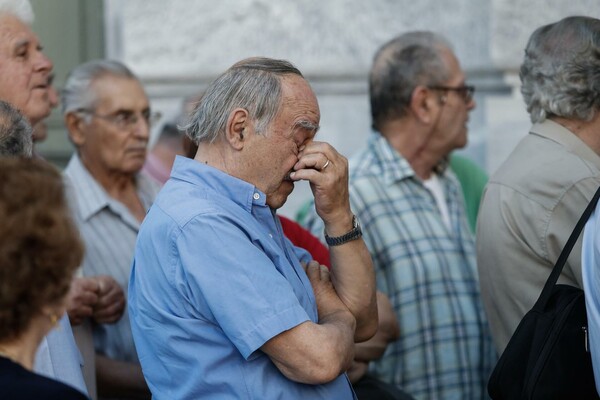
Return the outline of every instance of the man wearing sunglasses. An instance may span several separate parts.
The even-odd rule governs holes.
[[[455,176],[447,167],[450,152],[467,144],[467,125],[470,111],[474,109],[473,88],[465,83],[465,76],[448,42],[432,32],[410,32],[391,40],[377,52],[370,74],[370,96],[374,134],[370,137],[367,148],[350,160],[350,197],[353,210],[363,221],[364,239],[371,252],[377,276],[378,289],[389,296],[400,323],[401,338],[390,344],[381,360],[372,361],[370,371],[384,381],[395,384],[417,399],[480,399],[484,397],[486,380],[496,358],[479,295],[473,238],[466,217],[460,186]],[[323,229],[315,217],[309,223],[312,233],[321,234]]]

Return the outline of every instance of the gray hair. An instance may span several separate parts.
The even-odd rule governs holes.
[[[532,122],[541,122],[550,116],[555,116],[586,121],[591,120],[600,106],[600,20],[590,17],[574,16],[565,18],[558,22],[540,27],[533,32],[526,47],[524,60],[520,70],[520,76],[522,84],[521,90]]]
[[[0,16],[7,14],[14,16],[24,23],[28,25],[32,24],[34,20],[34,15],[32,7],[28,0],[0,0]]]
[[[0,156],[5,157],[9,156],[14,157],[31,157],[33,148],[32,131],[32,127],[21,113],[15,108],[7,102],[0,100]]]
[[[452,50],[451,44],[441,35],[428,31],[412,31],[396,37],[382,46],[375,55],[369,78],[369,83],[372,123],[373,129],[378,130],[386,120],[403,117],[407,112],[414,89],[419,85],[430,86],[440,85],[450,79],[450,73],[443,57],[443,50]]]
[[[107,75],[138,80],[138,78],[123,64],[117,61],[101,59],[103,60],[95,60],[84,63],[72,69],[67,78],[61,93],[61,104],[63,115],[83,109],[93,109],[97,100],[97,94],[91,88],[92,83],[97,79]]]
[[[214,143],[225,132],[226,124],[230,114],[235,108],[242,108],[247,110],[250,117],[255,121],[257,133],[263,134],[279,110],[281,99],[281,77],[291,74],[303,77],[300,71],[287,61],[258,57],[243,60],[235,64],[209,85],[190,116],[187,124],[181,127],[195,144],[202,142]]]

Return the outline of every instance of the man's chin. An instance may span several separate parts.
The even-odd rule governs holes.
[[[23,110],[22,109],[22,113],[32,126],[34,126],[38,123],[43,120],[50,115],[51,109],[46,106],[41,106],[39,107],[28,107]]]
[[[269,207],[273,209],[278,209],[282,207],[285,203],[290,194],[293,192],[294,186],[294,182],[286,180],[282,182],[281,186],[279,187],[277,191],[267,196],[267,200],[266,202]]]
[[[45,141],[47,137],[48,127],[45,121],[43,119],[42,121],[36,124],[33,130],[33,142],[40,142]]]

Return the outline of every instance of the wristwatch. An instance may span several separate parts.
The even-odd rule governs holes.
[[[357,216],[353,215],[352,223],[354,227],[350,231],[340,236],[332,237],[328,236],[325,231],[325,237],[326,243],[330,246],[338,246],[354,240],[358,239],[362,236],[362,232]]]

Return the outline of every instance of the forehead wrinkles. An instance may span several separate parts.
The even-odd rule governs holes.
[[[25,43],[33,42],[37,42],[37,38],[33,32],[27,26],[11,16],[0,17],[0,36],[2,43],[2,47],[14,46]]]
[[[107,74],[98,77],[92,81],[88,93],[94,97],[93,102],[93,107],[126,108],[138,107],[145,108],[149,107],[149,100],[141,83],[135,79]]]
[[[278,114],[287,113],[294,119],[311,123],[318,126],[319,119],[320,119],[318,103],[312,92],[299,92],[298,90],[290,95],[284,95],[282,99],[281,106]]]
[[[465,80],[465,76],[463,71],[457,58],[453,53],[448,50],[444,54],[444,59],[449,76],[447,83],[451,84],[462,84]]]

